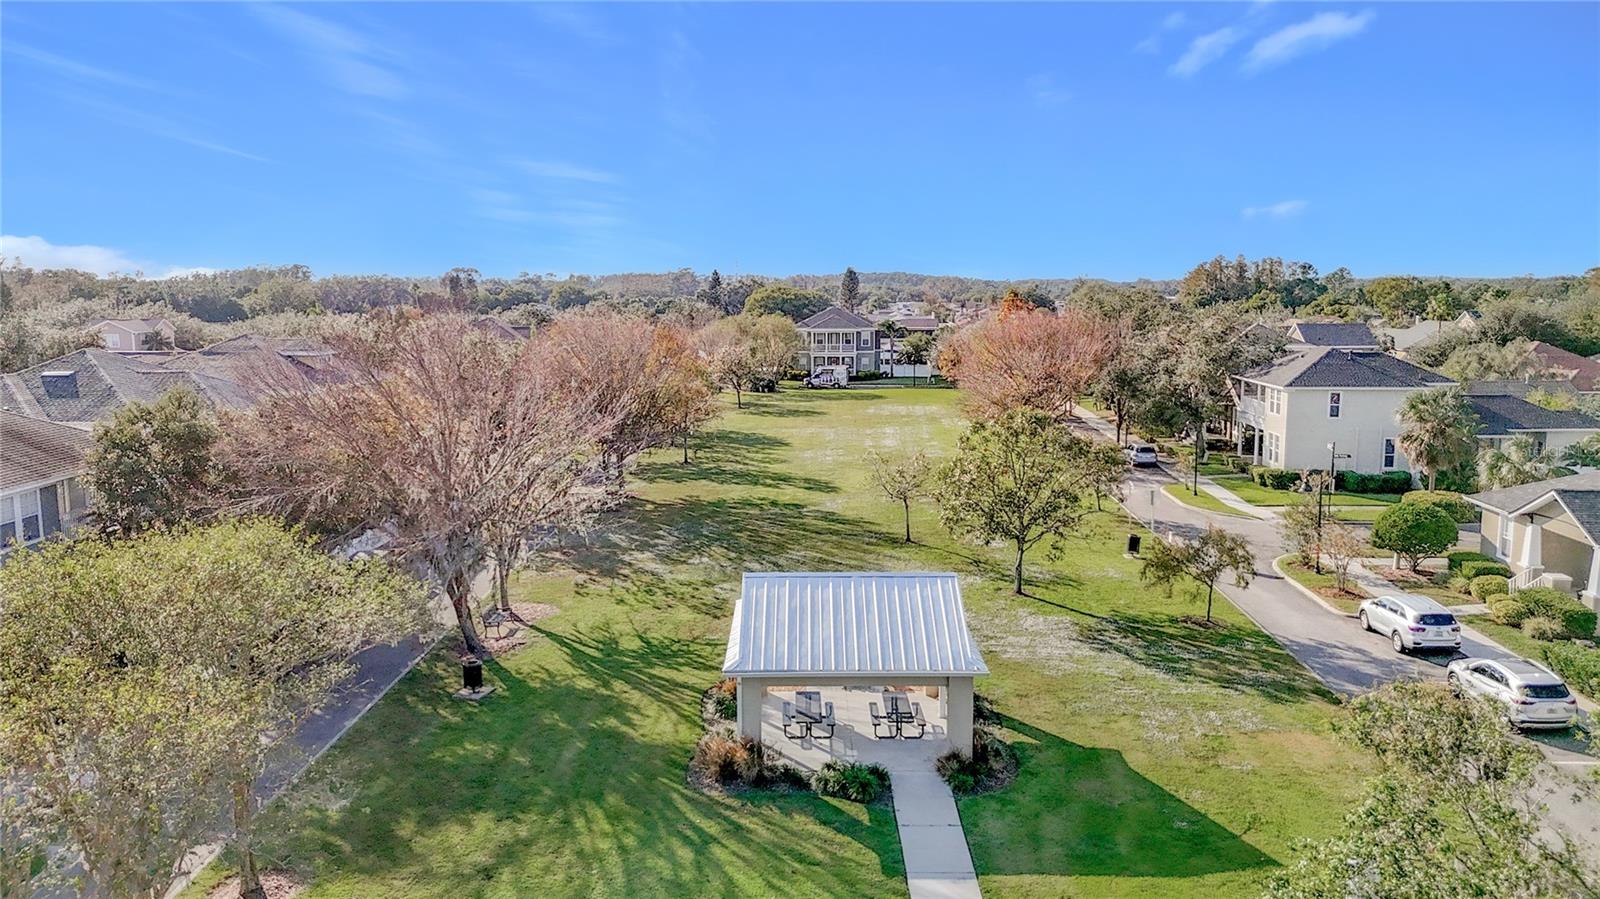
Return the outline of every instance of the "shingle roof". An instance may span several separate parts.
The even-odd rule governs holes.
[[[167,319],[161,318],[146,318],[144,319],[110,319],[99,322],[96,326],[108,324],[120,326],[132,330],[143,328],[153,330],[164,324],[169,323]]]
[[[333,377],[331,370],[336,366],[336,352],[321,342],[307,338],[283,338],[246,334],[162,361],[160,365],[166,369],[187,371],[194,374],[201,389],[211,391],[215,402],[234,407],[249,405],[259,379],[271,373],[283,373],[310,383],[321,383]]]
[[[967,627],[959,584],[953,573],[791,573],[745,573],[733,616],[723,672],[730,675],[772,674],[777,675],[977,675],[988,671]]]
[[[1345,323],[1304,322],[1294,325],[1290,330],[1291,338],[1313,346],[1326,347],[1376,347],[1378,343],[1369,326],[1364,323]]]
[[[1522,508],[1539,498],[1554,491],[1581,492],[1600,492],[1600,472],[1589,472],[1473,494],[1465,498],[1479,506],[1499,511],[1509,511]]]
[[[1455,383],[1451,379],[1390,355],[1375,351],[1347,350],[1322,347],[1291,351],[1272,363],[1244,373],[1241,378],[1280,387],[1341,388],[1424,388]]]
[[[186,373],[96,348],[86,348],[5,376],[5,395],[0,398],[7,410],[60,422],[88,423],[108,417],[127,403],[135,401],[150,402],[176,386],[197,387],[195,380]],[[70,376],[45,378],[45,373],[70,372]]]
[[[29,484],[53,482],[81,473],[92,443],[91,434],[81,429],[0,410],[0,491]]]
[[[1549,410],[1512,395],[1481,395],[1467,397],[1467,402],[1480,420],[1479,436],[1499,436],[1521,431],[1535,431],[1589,429],[1600,431],[1600,421],[1580,412]]]
[[[895,319],[897,324],[910,331],[932,331],[937,330],[939,324],[936,318],[929,316],[912,316]]]
[[[1531,346],[1532,352],[1545,367],[1560,371],[1570,379],[1574,387],[1584,392],[1600,390],[1600,362],[1582,356],[1544,342],[1534,342]]]
[[[870,329],[874,327],[872,322],[860,315],[838,306],[832,306],[805,319],[798,324],[799,329]]]

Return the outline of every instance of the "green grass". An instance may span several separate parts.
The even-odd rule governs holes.
[[[1331,605],[1348,614],[1354,615],[1365,595],[1351,584],[1351,592],[1340,591],[1335,585],[1335,578],[1324,565],[1324,573],[1318,573],[1312,568],[1304,565],[1295,554],[1287,554],[1277,560],[1279,567],[1292,579],[1316,593]]]
[[[1486,615],[1463,615],[1461,621],[1479,631],[1512,652],[1535,661],[1541,661],[1541,648],[1547,644],[1527,636],[1518,628],[1498,623]]]
[[[1169,496],[1186,505],[1207,511],[1238,517],[1245,517],[1244,515],[1203,490],[1198,493],[1191,493],[1188,484],[1167,484],[1162,489]]]
[[[1193,590],[1169,597],[1138,582],[1138,563],[1120,554],[1130,523],[1119,513],[1096,514],[1054,561],[1038,550],[1027,561],[1030,598],[1010,594],[1004,551],[952,542],[927,503],[913,508],[914,546],[899,543],[899,507],[872,491],[858,459],[865,449],[915,449],[947,456],[961,427],[954,390],[894,388],[756,395],[708,431],[687,467],[667,452],[651,455],[637,468],[633,498],[584,541],[542,554],[515,585],[521,597],[557,606],[535,643],[488,666],[498,692],[476,707],[447,696],[459,676],[448,653],[439,651],[405,679],[267,815],[268,857],[311,878],[309,897],[904,896],[903,868],[891,809],[797,795],[706,796],[685,785],[685,766],[698,733],[698,693],[717,679],[739,575],[749,569],[953,570],[961,576],[971,623],[993,673],[977,686],[997,702],[1022,758],[1018,780],[1002,793],[962,800],[960,808],[986,897],[1253,897],[1274,868],[1290,860],[1291,841],[1330,833],[1354,796],[1365,760],[1330,734],[1337,704],[1305,669],[1222,598],[1216,603],[1217,628],[1200,628],[1183,619],[1204,612]],[[223,876],[210,872],[190,895]]]
[[[1259,506],[1283,506],[1304,498],[1305,494],[1292,491],[1265,487],[1242,475],[1226,475],[1215,478],[1218,484],[1225,487],[1247,502]],[[1374,507],[1379,511],[1398,502],[1400,498],[1398,494],[1361,494],[1338,492],[1329,497],[1330,504],[1337,507],[1345,506]]]

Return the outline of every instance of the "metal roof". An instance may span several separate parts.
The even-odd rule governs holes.
[[[723,671],[726,675],[979,675],[988,671],[968,630],[959,584],[954,573],[814,572],[745,573],[733,617]]]

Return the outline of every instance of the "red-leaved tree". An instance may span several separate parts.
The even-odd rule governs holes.
[[[1035,408],[1058,420],[1066,418],[1115,352],[1116,329],[1097,314],[1071,308],[1060,313],[1016,303],[1003,305],[997,313],[955,332],[940,348],[939,369],[960,386],[969,414],[984,421],[1018,408]]]

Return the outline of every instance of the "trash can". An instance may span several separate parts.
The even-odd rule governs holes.
[[[462,676],[464,689],[470,692],[475,692],[483,688],[483,673],[481,660],[474,658],[467,658],[462,661]]]
[[[1127,555],[1138,556],[1141,546],[1141,536],[1137,534],[1129,534],[1127,541]]]

